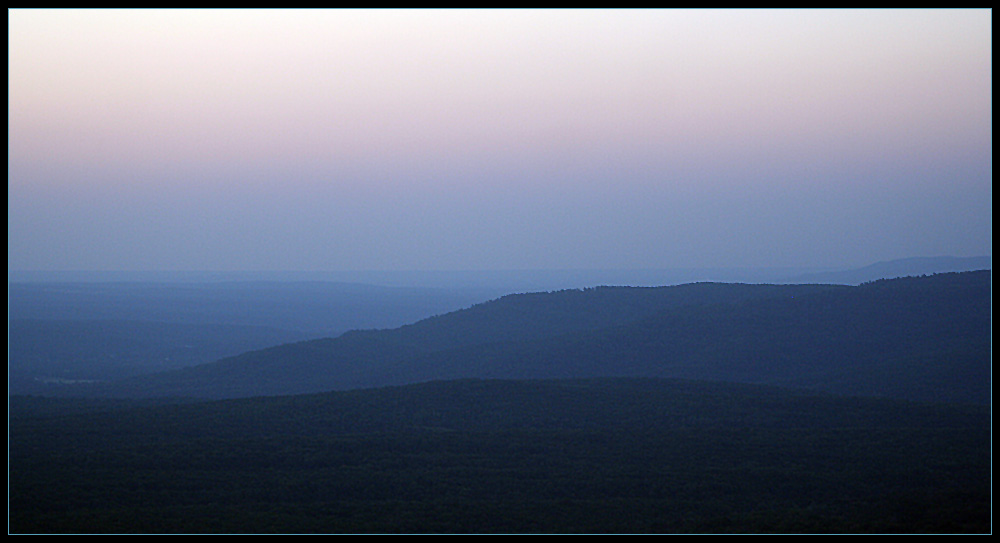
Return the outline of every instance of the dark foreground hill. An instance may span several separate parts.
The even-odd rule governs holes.
[[[369,390],[168,405],[144,405],[127,401],[13,397],[9,425],[9,532],[14,533],[611,533],[769,532],[870,533],[986,533],[991,530],[990,413],[987,407],[821,396],[759,386],[646,379],[604,379],[556,381],[452,381]]]
[[[247,353],[218,362],[99,387],[76,387],[74,393],[139,397],[180,396],[215,398],[294,394],[461,378],[677,377],[780,385],[833,392],[924,400],[989,403],[991,391],[991,274],[990,270],[878,281],[857,286],[811,285],[753,285],[704,283],[654,288],[611,287],[510,296],[395,329],[350,332],[336,338],[303,342]]]

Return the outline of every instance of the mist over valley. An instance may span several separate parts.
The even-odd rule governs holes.
[[[645,9],[9,9],[8,79],[8,532],[17,534],[992,534],[992,11],[988,9]]]

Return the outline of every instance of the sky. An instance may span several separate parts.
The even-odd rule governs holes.
[[[47,10],[8,9],[8,270],[445,270],[815,266],[860,266],[897,257],[992,255],[992,13],[989,9],[927,10]]]

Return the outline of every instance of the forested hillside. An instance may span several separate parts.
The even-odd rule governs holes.
[[[563,378],[617,376],[677,377],[774,384],[835,392],[927,400],[988,402],[991,388],[991,271],[983,271],[877,281],[858,286],[699,284],[652,288],[615,287],[514,295],[391,330],[354,331],[335,338],[283,345],[184,370],[130,380],[103,387],[78,387],[77,392],[102,395],[228,397],[292,394],[459,378]]]

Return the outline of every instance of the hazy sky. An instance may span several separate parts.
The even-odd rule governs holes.
[[[992,30],[990,10],[620,10],[469,10],[88,11],[9,10],[8,193],[8,270],[395,270],[859,265],[909,256],[992,255]]]

